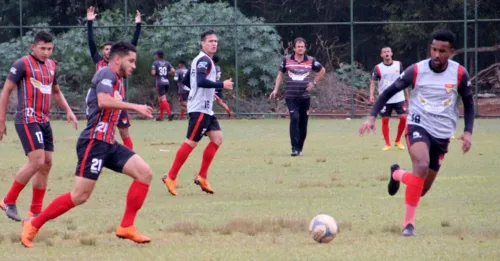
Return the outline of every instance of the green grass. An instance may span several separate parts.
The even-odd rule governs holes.
[[[404,188],[394,197],[388,196],[386,190],[389,165],[397,161],[405,169],[411,166],[407,151],[394,150],[382,153],[383,142],[377,121],[378,134],[361,138],[356,135],[361,120],[323,120],[311,119],[303,157],[293,158],[289,156],[288,120],[250,120],[220,121],[226,138],[209,171],[209,177],[216,194],[208,196],[192,183],[199,166],[207,138],[193,152],[178,176],[179,197],[170,196],[159,179],[169,168],[177,149],[185,136],[187,121],[157,122],[135,120],[130,131],[137,151],[154,169],[154,177],[148,197],[136,220],[138,229],[153,239],[150,245],[138,245],[115,238],[114,229],[121,220],[130,179],[107,169],[102,173],[94,192],[87,203],[46,224],[35,241],[34,249],[24,249],[19,242],[20,225],[0,214],[0,260],[274,260],[497,260],[500,255],[500,200],[499,149],[500,120],[476,120],[472,150],[464,156],[460,151],[460,141],[453,140],[440,173],[432,189],[422,200],[417,212],[417,238],[404,238],[399,235],[403,216]],[[58,195],[72,189],[76,162],[75,144],[79,133],[64,122],[53,122],[56,150],[45,205]],[[10,121],[7,135],[0,143],[0,196],[4,195],[12,182],[13,176],[26,160],[14,128]],[[328,244],[316,244],[308,234],[307,223],[318,213],[330,214],[339,222],[341,230],[336,239]],[[31,190],[28,186],[19,197],[18,206],[21,215],[27,215],[31,198]],[[394,138],[397,123],[394,119],[391,123],[391,134]]]

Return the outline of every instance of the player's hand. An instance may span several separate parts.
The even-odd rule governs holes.
[[[277,91],[275,91],[271,92],[271,94],[269,95],[269,99],[273,99],[276,98],[277,94]]]
[[[74,113],[73,112],[69,112],[68,114],[67,112],[67,122],[71,124],[72,124],[76,131],[78,128],[78,121]]]
[[[3,135],[7,135],[7,131],[5,123],[5,121],[0,121],[0,141],[2,140],[3,136]]]
[[[363,136],[366,132],[367,134],[371,131],[370,130],[375,134],[376,129],[375,126],[375,117],[371,116],[361,125],[361,126],[359,129],[359,136]]]
[[[459,138],[459,140],[462,140],[462,150],[464,154],[468,152],[470,150],[471,146],[471,140],[472,134],[469,132],[464,132]]]
[[[372,105],[375,101],[375,99],[373,95],[370,95],[369,100]]]
[[[149,106],[145,105],[137,105],[135,109],[136,112],[141,115],[146,117],[151,118],[153,117],[152,112],[153,112],[153,108]]]
[[[223,84],[223,88],[229,90],[233,90],[233,83],[232,78],[229,79],[224,81]]]
[[[309,82],[306,88],[306,91],[310,91],[311,89],[315,87],[315,85],[313,83]]]
[[[95,12],[95,7],[91,6],[87,9],[87,19],[88,21],[92,21],[95,20],[95,19],[97,15]]]
[[[136,13],[135,22],[137,23],[141,23],[142,21],[140,12],[137,10],[136,9]]]

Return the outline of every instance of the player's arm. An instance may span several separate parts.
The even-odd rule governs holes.
[[[0,102],[0,140],[2,140],[3,135],[7,134],[5,122],[6,120],[6,114],[10,96],[12,92],[17,85],[25,75],[25,68],[23,60],[19,59],[13,64],[10,70],[1,93]]]
[[[270,98],[275,98],[277,94],[283,78],[283,76],[286,71],[286,61],[284,58],[280,66],[278,74],[276,77],[275,84],[274,88],[269,97]]]
[[[52,86],[52,98],[53,96],[55,102],[59,107],[65,111],[67,115],[67,119],[68,123],[72,123],[75,129],[78,129],[78,123],[77,119],[69,105],[66,100],[65,97],[60,89],[59,85],[55,79],[54,82]]]
[[[156,66],[154,62],[151,69],[151,75],[154,76],[156,75]]]
[[[468,73],[464,68],[464,73],[462,77],[461,81],[458,87],[458,91],[462,98],[464,109],[464,122],[465,126],[464,129],[464,133],[468,133],[472,134],[474,123],[474,115],[475,117],[474,106],[473,93]]]
[[[197,86],[201,88],[207,88],[222,89],[224,86],[222,82],[215,82],[210,80],[206,78],[207,74],[210,70],[214,69],[216,68],[210,68],[212,67],[212,63],[208,58],[204,57],[203,57],[198,60],[196,70]]]
[[[97,49],[97,48],[94,37],[93,30],[93,21],[88,19],[87,24],[88,38],[88,42],[90,54],[94,62],[95,63],[99,62],[102,58]]]
[[[325,73],[325,69],[318,61],[314,59],[312,67],[312,70],[316,72],[316,75],[313,81],[313,86],[310,87],[316,87],[317,83],[324,77]]]
[[[173,66],[169,63],[168,66],[169,70],[168,68],[170,74],[172,75],[176,75],[176,72]]]
[[[371,74],[370,84],[369,88],[370,94],[370,98],[369,98],[371,103],[374,103],[375,99],[374,96],[377,83],[378,80],[380,80],[381,76],[377,68],[377,66],[375,66]]]
[[[136,11],[136,15],[135,19],[136,23],[136,27],[133,38],[131,42],[132,45],[137,46],[140,34],[141,29],[141,25],[142,21],[140,12],[137,9]]]

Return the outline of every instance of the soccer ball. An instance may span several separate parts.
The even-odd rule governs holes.
[[[338,226],[334,218],[328,215],[324,214],[319,214],[312,219],[309,226],[309,232],[312,238],[316,241],[320,243],[329,243],[334,239],[338,232]]]

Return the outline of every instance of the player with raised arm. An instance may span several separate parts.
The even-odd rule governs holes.
[[[12,185],[7,194],[0,203],[0,208],[4,210],[8,217],[16,221],[22,221],[17,212],[16,202],[20,193],[31,179],[32,181],[32,200],[28,216],[36,216],[41,212],[48,181],[48,176],[52,166],[52,155],[54,150],[53,135],[49,117],[52,97],[57,105],[67,113],[67,119],[77,130],[78,122],[61,91],[57,79],[57,65],[50,57],[54,48],[53,38],[51,34],[40,30],[35,36],[31,46],[32,52],[14,62],[4,84],[0,100],[0,141],[7,132],[5,123],[6,113],[10,95],[17,85],[17,110],[15,120],[15,127],[27,157],[28,161],[16,174]]]
[[[400,168],[398,164],[392,165],[388,187],[388,192],[391,196],[396,194],[399,189],[400,182],[406,183],[405,202],[405,214],[402,236],[415,236],[415,214],[420,198],[428,192],[434,182],[446,153],[450,139],[455,131],[459,116],[458,107],[458,96],[461,96],[464,108],[464,132],[461,136],[463,153],[469,152],[471,145],[471,139],[474,122],[474,107],[472,90],[468,73],[465,68],[456,62],[449,59],[454,51],[455,36],[449,30],[442,30],[435,33],[430,48],[431,58],[412,65],[405,70],[396,81],[387,88],[378,98],[371,111],[369,118],[361,126],[359,130],[360,137],[371,130],[375,132],[375,122],[376,116],[392,96],[411,85],[413,86],[409,101],[408,125],[406,134],[409,151],[413,167],[413,172],[406,171]]]
[[[224,109],[228,115],[230,119],[233,118],[233,114],[232,114],[230,109],[228,105],[224,102],[223,97],[223,89],[216,89],[216,93],[214,97],[214,98],[218,105]],[[218,63],[220,59],[217,55],[214,55],[213,59],[214,65],[215,63],[217,77],[216,78],[217,81],[220,81],[222,73],[222,71],[220,66]]]
[[[91,56],[93,60],[96,65],[96,70],[98,70],[105,66],[107,66],[109,61],[110,51],[113,42],[108,41],[103,44],[102,53],[103,54],[99,54],[95,41],[93,31],[93,22],[98,14],[95,11],[95,7],[91,6],[87,9],[87,19],[88,41]],[[129,129],[131,125],[128,113],[124,110],[120,116],[120,119],[118,125],[118,129],[124,145],[128,147],[133,150],[133,142],[130,136]],[[137,46],[139,38],[141,27],[142,20],[140,12],[136,10],[136,15],[135,19],[136,25],[135,33],[131,42],[132,45]]]
[[[180,60],[178,64],[178,68],[176,70],[175,74],[174,79],[177,83],[178,93],[179,97],[180,111],[180,115],[179,119],[183,119],[186,111],[187,111],[187,101],[189,94],[189,87],[183,84],[183,81],[187,74],[189,70],[186,67],[186,63],[184,60]]]
[[[116,230],[116,237],[132,240],[137,243],[150,243],[150,238],[142,235],[135,229],[134,222],[137,213],[142,206],[147,195],[152,177],[152,170],[144,160],[127,147],[115,142],[114,133],[122,110],[132,110],[141,115],[152,118],[152,107],[124,102],[122,98],[125,94],[123,82],[124,78],[130,76],[135,69],[136,55],[136,48],[129,43],[121,41],[112,45],[110,53],[108,66],[96,71],[86,98],[87,125],[80,135],[76,146],[78,161],[75,173],[75,185],[72,191],[61,195],[54,199],[37,217],[28,219],[24,222],[21,237],[21,243],[26,247],[32,247],[32,242],[41,227],[48,221],[56,218],[73,208],[86,202],[92,193],[103,167],[122,173],[134,179],[127,194],[125,212],[121,223]]]
[[[164,111],[166,111],[168,116],[169,121],[172,121],[173,115],[170,109],[170,106],[166,98],[166,94],[168,90],[169,86],[168,74],[175,74],[175,70],[171,64],[168,61],[164,60],[164,53],[162,50],[158,50],[155,55],[155,60],[152,66],[151,71],[152,76],[155,77],[155,87],[158,95],[158,99],[160,111],[159,117],[155,121],[163,121]]]
[[[382,131],[385,142],[385,146],[382,150],[387,151],[391,149],[389,130],[389,120],[394,109],[399,117],[399,122],[397,134],[394,145],[401,150],[406,149],[400,141],[402,135],[406,127],[406,105],[409,97],[408,90],[406,89],[401,91],[389,99],[380,112],[380,116],[382,117]],[[372,72],[370,83],[370,102],[374,104],[374,96],[375,86],[377,86],[379,95],[383,93],[399,76],[403,71],[402,63],[398,61],[394,61],[392,57],[393,55],[390,47],[382,47],[380,55],[383,61],[375,66]]]
[[[290,125],[289,130],[292,149],[291,156],[301,156],[306,138],[310,104],[310,90],[316,86],[318,81],[322,79],[325,73],[324,67],[313,57],[306,55],[306,43],[305,39],[298,37],[293,42],[293,54],[284,58],[280,66],[280,70],[277,76],[273,92],[270,94],[269,98],[276,98],[280,86],[283,78],[286,72],[285,80],[286,86],[285,97],[290,116]],[[313,79],[312,73],[313,71],[317,73]]]
[[[176,178],[180,169],[185,162],[189,155],[204,135],[208,136],[210,141],[203,153],[203,157],[199,173],[195,178],[194,182],[201,187],[202,191],[212,194],[214,192],[209,183],[207,177],[208,169],[218,149],[222,143],[223,138],[219,123],[213,112],[213,102],[216,89],[227,89],[232,90],[233,86],[232,78],[221,82],[216,80],[216,71],[212,58],[217,50],[218,40],[214,30],[206,30],[201,35],[201,45],[202,49],[198,55],[193,60],[191,64],[189,77],[185,77],[183,82],[186,86],[190,86],[190,91],[188,99],[187,107],[189,115],[189,124],[187,134],[187,138],[178,150],[172,165],[168,173],[161,178],[171,195],[177,196],[176,187]]]

